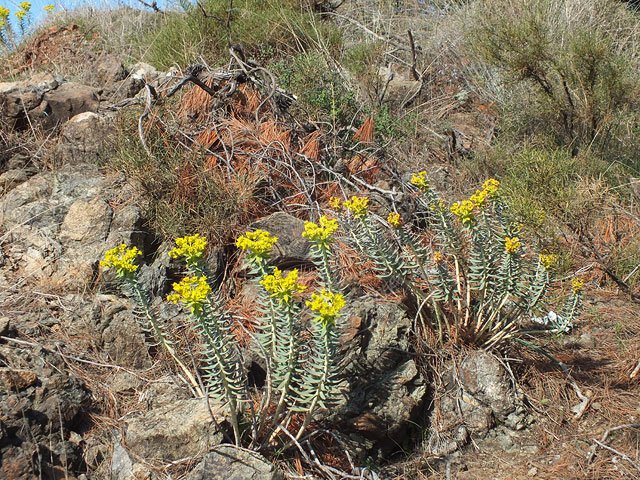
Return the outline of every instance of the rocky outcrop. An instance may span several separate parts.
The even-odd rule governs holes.
[[[78,114],[85,112],[94,112],[98,110],[99,104],[98,90],[88,86],[65,81],[50,74],[43,74],[24,81],[0,83],[0,123],[4,123],[11,130],[22,130],[36,126],[46,129],[50,129],[63,123]]]
[[[444,375],[445,383],[441,393],[436,400],[430,443],[431,451],[436,454],[450,453],[467,443],[469,439],[482,437],[499,424],[511,430],[521,430],[527,426],[529,420],[526,410],[509,374],[497,357],[485,351],[474,351],[467,354],[457,368],[452,368]]]
[[[149,252],[147,243],[153,241],[142,227],[144,221],[140,208],[127,203],[126,186],[122,178],[105,176],[93,165],[68,165],[55,172],[44,172],[36,175],[12,189],[0,199],[0,231],[7,232],[8,247],[5,252],[6,260],[25,276],[35,279],[50,279],[63,286],[78,288],[91,284],[96,278],[98,261],[106,249],[121,242],[135,244]]]
[[[365,297],[352,303],[347,327],[343,341],[347,352],[345,376],[348,383],[348,394],[339,416],[346,427],[373,441],[375,446],[383,450],[396,450],[408,437],[409,431],[420,423],[427,388],[419,373],[411,352],[412,347],[410,341],[412,323],[400,306]]]

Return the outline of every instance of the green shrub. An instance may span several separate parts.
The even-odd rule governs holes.
[[[236,0],[232,2],[217,0],[207,0],[201,3],[203,9],[196,5],[186,4],[183,12],[168,12],[159,27],[149,35],[142,39],[143,44],[150,45],[146,59],[159,68],[167,68],[174,65],[184,66],[191,63],[205,61],[212,66],[228,61],[228,48],[230,44],[241,43],[250,56],[262,61],[276,55],[285,55],[317,48],[335,50],[340,44],[339,30],[319,20],[309,9],[306,3],[298,0]]]
[[[294,109],[302,110],[302,115],[313,119],[330,122],[334,125],[341,126],[350,125],[359,110],[355,95],[338,72],[327,63],[323,55],[319,52],[309,52],[299,54],[290,59],[274,63],[271,67],[277,76],[281,86],[299,97]]]
[[[637,108],[640,89],[637,18],[618,1],[528,0],[517,2],[505,0],[481,2],[472,10],[473,22],[468,40],[469,50],[493,68],[485,79],[487,85],[499,85],[493,90],[503,113],[502,130],[519,137],[542,134],[575,152],[587,149],[618,154],[628,163],[637,167],[637,153],[640,149],[635,133],[640,125],[640,116]]]

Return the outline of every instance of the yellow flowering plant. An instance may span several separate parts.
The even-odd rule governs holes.
[[[373,220],[374,214],[362,215],[354,202],[345,206],[354,220],[344,219],[354,247],[374,264],[378,274],[387,281],[387,288],[400,288],[422,308],[418,314],[424,327],[433,329],[439,342],[464,342],[487,348],[496,348],[523,335],[525,323],[544,307],[552,269],[558,258],[552,254],[531,257],[523,239],[522,226],[510,220],[508,206],[503,203],[500,193],[500,181],[488,178],[470,197],[453,202],[450,206],[431,187],[425,170],[412,175],[410,182],[418,206],[416,224],[427,224],[427,232],[416,232],[412,223],[399,224],[399,216],[392,214],[386,218],[391,232],[384,232]],[[573,321],[579,312],[579,308],[567,309],[567,320]]]
[[[205,302],[212,290],[208,283],[205,276],[186,276],[179,282],[173,284],[174,293],[168,295],[167,300],[176,304],[182,303],[188,306],[194,315],[202,315]]]
[[[294,269],[285,276],[283,276],[282,271],[276,267],[273,272],[273,274],[267,275],[262,279],[260,283],[271,296],[284,303],[290,303],[295,295],[304,292],[307,287],[299,283],[298,282],[299,275],[297,269]]]
[[[174,259],[183,258],[185,261],[188,267],[193,267],[198,265],[202,261],[207,245],[207,240],[196,233],[196,234],[190,236],[180,237],[175,240],[176,246],[168,252],[169,257]]]
[[[322,215],[316,223],[309,221],[305,222],[302,237],[307,239],[313,244],[311,249],[312,257],[319,269],[324,283],[330,289],[334,282],[332,278],[332,269],[330,264],[331,246],[339,226],[338,220]]]
[[[133,261],[143,253],[135,246],[130,248],[124,243],[111,249],[107,250],[103,259],[99,263],[102,268],[106,270],[112,269],[115,270],[116,275],[121,278],[130,277],[138,270],[138,265]]]
[[[248,260],[255,264],[262,264],[270,255],[273,248],[278,241],[278,237],[276,237],[264,230],[258,229],[254,231],[249,231],[239,237],[236,241],[236,246],[240,249],[247,252]]]
[[[367,215],[369,206],[369,197],[364,197],[352,196],[350,199],[343,202],[343,205],[348,212],[356,218],[361,219]]]

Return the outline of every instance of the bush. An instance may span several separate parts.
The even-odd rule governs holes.
[[[248,54],[260,60],[277,55],[285,55],[321,47],[330,51],[339,47],[340,37],[338,30],[318,19],[305,2],[294,0],[275,1],[271,0],[246,0],[231,2],[215,0],[206,0],[199,5],[185,4],[183,12],[168,12],[158,29],[143,39],[143,44],[150,45],[146,59],[159,68],[166,68],[176,65],[184,66],[191,63],[204,61],[213,66],[228,59],[228,45],[240,43],[245,48]]]
[[[499,104],[505,110],[501,128],[519,137],[541,135],[551,139],[558,145],[569,148],[574,154],[581,150],[588,149],[620,155],[627,164],[638,167],[637,153],[640,149],[636,134],[640,125],[637,109],[640,90],[640,57],[634,46],[638,45],[637,18],[618,1],[528,0],[518,2],[496,0],[489,2],[481,2],[471,11],[475,22],[468,37],[468,49],[493,68],[485,82],[488,86],[499,85],[493,91]]]

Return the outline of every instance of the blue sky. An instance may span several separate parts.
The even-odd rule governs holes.
[[[38,24],[44,18],[47,13],[42,9],[46,5],[53,4],[57,10],[70,9],[84,5],[90,5],[104,8],[113,7],[120,5],[126,5],[144,8],[140,3],[135,0],[58,0],[28,0],[32,3],[31,12],[31,18],[34,25]],[[19,8],[19,3],[24,0],[0,0],[0,4],[10,10],[12,19],[15,20],[14,14]],[[158,4],[162,6],[168,4],[167,0],[158,0]],[[151,4],[151,0],[147,1]]]

